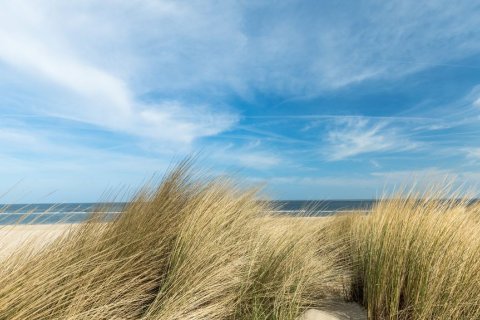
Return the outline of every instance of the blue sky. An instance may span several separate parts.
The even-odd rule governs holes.
[[[53,202],[96,201],[112,190],[138,186],[155,172],[163,173],[174,160],[195,152],[201,152],[201,163],[215,173],[233,172],[249,183],[266,183],[266,195],[281,199],[322,199],[371,198],[394,186],[415,181],[419,184],[440,182],[447,176],[471,187],[480,183],[480,8],[478,1],[65,1],[1,1],[0,23],[0,192],[5,192],[0,202]]]

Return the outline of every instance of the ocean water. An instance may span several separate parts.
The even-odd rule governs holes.
[[[100,208],[104,215],[106,220],[113,218],[123,210],[125,203],[65,203],[63,204],[0,204],[0,225],[13,224],[38,224],[61,223],[78,223],[86,220],[92,213]],[[367,211],[372,207],[375,202],[374,200],[332,200],[310,201],[293,200],[295,201],[271,201],[274,213],[291,215],[296,216],[325,216],[347,211],[356,210]]]
[[[281,200],[271,201],[271,202],[276,211],[287,213],[305,215],[314,215],[323,216],[336,213],[355,210],[362,211],[369,211],[376,202],[375,200],[318,200],[314,201],[294,200],[283,201]]]
[[[65,203],[61,204],[45,203],[40,204],[0,204],[0,225],[17,224],[40,224],[63,223],[78,223],[84,221],[90,217],[93,212],[101,211],[106,220],[113,218],[123,210],[125,203]]]

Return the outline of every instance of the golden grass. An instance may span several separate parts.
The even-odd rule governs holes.
[[[345,253],[352,259],[353,272],[354,276],[351,285],[352,298],[363,304],[367,309],[369,319],[480,319],[480,211],[478,206],[469,206],[467,201],[447,200],[438,200],[441,196],[431,192],[428,196],[410,195],[406,197],[380,201],[369,215],[360,215],[339,216],[333,224],[348,235],[349,250]]]
[[[166,176],[156,188],[145,188],[114,221],[104,222],[100,213],[42,247],[25,245],[0,261],[0,319],[183,319],[269,319],[294,320],[309,307],[322,308],[335,299],[349,298],[359,302],[367,309],[369,319],[480,319],[480,206],[470,206],[467,201],[439,200],[443,194],[411,195],[380,201],[369,214],[354,213],[328,218],[296,218],[271,215],[272,209],[266,201],[258,201],[257,190],[244,190],[227,178],[207,179],[193,175],[190,164],[187,160]]]
[[[243,190],[227,179],[204,179],[192,177],[189,162],[184,162],[163,179],[155,190],[143,190],[117,219],[106,224],[99,215],[69,231],[41,249],[31,250],[26,246],[1,261],[0,276],[0,319],[235,319],[295,319],[307,307],[320,305],[337,292],[341,273],[337,264],[340,248],[329,240],[323,223],[270,217],[267,213],[271,210],[265,202],[257,201],[257,191]]]

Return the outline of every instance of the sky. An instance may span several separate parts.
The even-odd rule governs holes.
[[[199,154],[200,164],[214,174],[234,174],[249,184],[265,184],[264,195],[274,199],[367,199],[377,197],[390,188],[411,183],[428,185],[452,179],[475,190],[480,180],[480,3],[476,1],[332,1],[194,1],[131,0],[121,1],[0,0],[0,202],[15,203],[38,202],[91,202],[124,189],[139,187],[154,174],[163,174],[174,162],[192,154]]]

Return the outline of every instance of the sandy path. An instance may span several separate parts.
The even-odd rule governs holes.
[[[0,259],[8,255],[14,250],[27,242],[34,247],[40,247],[49,243],[71,228],[76,226],[72,224],[48,224],[44,225],[8,225],[0,227]]]
[[[319,310],[311,309],[306,312],[299,320],[367,320],[366,310],[359,305],[355,303],[349,303],[340,301],[335,304],[324,310]]]

